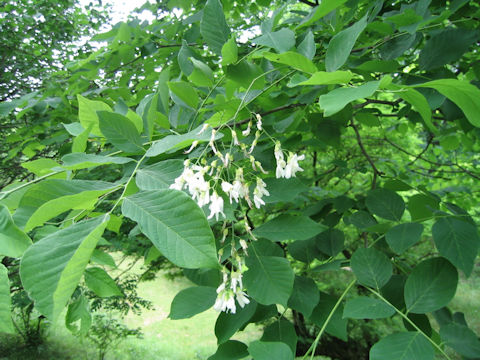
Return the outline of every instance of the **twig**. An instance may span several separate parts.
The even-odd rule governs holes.
[[[360,134],[357,127],[354,123],[352,118],[350,125],[354,130],[356,134],[356,139],[361,151],[371,166],[373,171],[373,177],[372,182],[371,189],[375,189],[376,185],[377,177],[382,175],[383,173],[378,170],[375,164],[370,156],[367,152],[365,148],[361,139]]]
[[[312,7],[315,7],[319,4],[318,3],[314,3],[307,0],[299,0],[299,2],[303,3]]]

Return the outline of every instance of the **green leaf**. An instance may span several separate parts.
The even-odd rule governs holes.
[[[212,287],[216,288],[220,285],[222,281],[222,277],[221,272],[217,269],[184,269],[183,272],[186,277],[196,285]]]
[[[101,268],[97,267],[92,267],[85,270],[84,276],[87,287],[94,292],[98,297],[124,296],[115,282],[106,271]]]
[[[219,345],[216,352],[206,360],[237,360],[242,359],[248,356],[247,346],[243,343],[239,341],[235,340],[231,340]]]
[[[408,210],[410,214],[413,221],[424,221],[429,219],[434,216],[434,210],[437,210],[439,207],[439,200],[433,196],[429,196],[422,194],[417,194],[410,197],[408,201]]]
[[[294,281],[294,273],[288,260],[284,258],[271,256],[259,256],[255,253],[246,257],[246,264],[248,269],[245,273],[243,278],[245,286],[249,295],[259,303],[264,305],[277,304],[282,304],[285,308],[292,292]]]
[[[288,345],[282,342],[267,342],[255,341],[250,343],[248,347],[248,351],[252,358],[256,360],[269,360],[273,359],[278,360],[294,360],[294,355]]]
[[[404,223],[396,226],[392,228],[387,232],[385,236],[387,242],[391,249],[397,253],[397,254],[401,254],[410,247],[415,244],[420,240],[423,230],[423,225],[418,223]]]
[[[173,319],[173,320],[190,318],[195,315],[200,313],[212,307],[216,300],[217,295],[215,287],[199,286],[194,287],[190,287],[182,290],[176,295],[171,304],[169,318]]]
[[[9,211],[6,206],[0,203],[0,255],[16,258],[21,257],[25,251],[32,243],[32,241],[28,235],[15,225]]]
[[[287,214],[283,214],[256,228],[253,232],[255,236],[266,238],[273,241],[298,240],[305,240],[313,237],[326,229],[326,227],[314,221],[306,216],[296,216]]]
[[[379,289],[387,283],[392,275],[392,264],[385,254],[373,248],[358,248],[351,257],[351,267],[360,284],[373,287]]]
[[[168,82],[167,84],[171,95],[174,102],[178,105],[191,108],[195,110],[198,104],[199,100],[198,94],[195,90],[189,83],[182,81],[177,81],[173,82]]]
[[[404,297],[408,312],[417,313],[425,313],[437,310],[448,304],[455,294],[458,281],[458,274],[456,268],[449,262],[443,258],[434,258],[423,261],[417,265],[409,276],[405,284]]]
[[[168,189],[174,182],[174,180],[182,174],[184,167],[183,161],[179,159],[171,159],[169,160],[162,161],[138,170],[136,174],[136,183],[139,188],[143,190],[155,190]]]
[[[98,155],[93,154],[77,153],[73,153],[63,156],[62,159],[63,164],[61,167],[66,170],[77,170],[94,167],[102,165],[113,164],[125,164],[129,162],[133,161],[133,159],[124,157],[118,157]]]
[[[0,333],[15,333],[12,320],[11,313],[10,285],[9,281],[7,268],[2,264],[0,262]]]
[[[279,54],[267,52],[261,54],[268,60],[279,63],[287,65],[295,69],[308,73],[313,73],[317,71],[317,69],[313,62],[307,58],[303,55],[299,53],[291,51],[289,51]]]
[[[298,27],[299,28],[311,25],[319,20],[329,13],[345,3],[348,0],[322,0],[320,4],[313,9],[310,15],[304,19]]]
[[[386,318],[391,316],[395,313],[395,309],[390,305],[386,303],[381,300],[363,296],[358,296],[346,302],[343,314],[343,318],[364,319],[375,319]]]
[[[190,146],[194,141],[198,141],[200,143],[204,142],[208,142],[211,138],[212,131],[210,128],[206,130],[201,134],[199,134],[201,127],[199,127],[187,133],[179,135],[169,135],[159,140],[154,142],[147,152],[147,157],[152,157],[168,152],[172,152],[180,150]],[[216,140],[224,136],[219,132],[215,137]]]
[[[316,238],[316,243],[318,248],[324,253],[332,257],[336,256],[339,252],[343,250],[344,246],[344,241],[345,237],[343,231],[336,229],[329,229],[319,234]]]
[[[354,75],[349,71],[337,71],[331,72],[319,71],[314,73],[313,73],[311,77],[307,80],[299,83],[296,85],[326,85],[341,84],[348,83]]]
[[[469,47],[478,40],[479,32],[474,30],[459,28],[447,28],[442,31],[437,33],[427,40],[424,47],[420,53],[419,60],[420,69],[425,70],[431,70],[453,62],[461,58],[464,53],[468,51]]]
[[[103,111],[98,111],[97,114],[99,121],[100,130],[110,143],[111,143],[119,150],[129,153],[143,153],[142,141],[135,125],[125,116],[115,113]]]
[[[92,208],[94,205],[98,196],[107,192],[115,188],[115,184],[101,181],[79,180],[48,179],[32,186],[25,192],[20,201],[19,206],[13,217],[17,225],[21,227],[25,227],[29,230],[49,219],[71,209],[79,209]]]
[[[73,333],[78,335],[85,336],[90,328],[92,321],[92,319],[88,303],[88,301],[85,296],[81,295],[73,302],[69,304],[66,315],[65,320],[65,324],[67,328]],[[80,326],[81,327],[77,328],[74,323],[80,320]]]
[[[379,87],[380,81],[371,81],[357,87],[348,87],[338,88],[326,94],[319,97],[319,103],[320,107],[324,110],[324,115],[327,117],[337,113],[345,107],[349,103],[362,98],[366,98],[372,96]]]
[[[257,305],[254,301],[252,301],[243,308],[237,307],[236,313],[229,313],[221,312],[218,317],[215,324],[215,334],[217,338],[219,344],[225,343],[227,341],[241,328],[246,325],[256,311]]]
[[[67,228],[58,231],[43,238],[28,248],[23,257],[20,266],[20,274],[23,286],[29,295],[34,301],[37,309],[53,322],[57,320],[78,284],[92,253],[108,222],[108,216],[102,216],[88,220],[79,222]]]
[[[298,339],[295,329],[292,323],[284,318],[280,318],[279,320],[274,322],[265,328],[262,338],[260,340],[264,342],[282,342],[288,345],[293,353],[295,353]]]
[[[321,291],[320,296],[320,301],[314,309],[310,318],[313,323],[319,327],[323,327],[325,322],[330,315],[338,300],[337,298]],[[343,305],[339,304],[330,319],[325,329],[327,333],[344,341],[348,341],[347,326],[348,320],[342,317],[343,309]]]
[[[366,199],[366,205],[370,212],[383,218],[389,220],[399,221],[404,213],[405,208],[405,204],[401,196],[400,196],[395,192],[391,190],[379,188],[369,191]]]
[[[48,194],[42,194],[40,187],[27,192],[21,202],[21,206],[28,203],[26,201],[32,201],[36,196],[38,200],[34,203],[30,203],[28,207],[30,211],[34,210],[25,225],[24,230],[27,232],[38,226],[42,225],[47,221],[69,210],[78,210],[93,209],[100,196],[118,187],[111,183],[97,181],[73,180],[53,183],[52,179],[47,184],[58,185],[57,189],[53,190],[46,187],[42,187]],[[40,202],[43,196],[49,200],[43,203]],[[27,214],[26,209],[22,209],[24,217]],[[57,196],[53,197],[49,194],[57,193]],[[61,196],[62,193],[66,195]]]
[[[294,284],[292,293],[288,301],[288,307],[301,312],[304,316],[308,318],[311,314],[313,310],[317,305],[319,300],[319,292],[316,284],[313,279],[307,277],[301,276],[295,276]]]
[[[78,117],[80,122],[84,129],[88,129],[91,128],[91,133],[98,136],[103,136],[99,127],[99,118],[96,111],[104,111],[113,112],[109,105],[101,101],[90,100],[78,94],[77,96],[79,111]]]
[[[456,104],[463,112],[470,123],[476,127],[480,127],[480,89],[473,85],[465,81],[453,79],[443,79],[439,80],[435,80],[418,85],[414,87],[422,87],[433,88]]]
[[[432,235],[440,254],[451,262],[455,266],[463,271],[467,277],[471,275],[478,252],[480,243],[480,238],[478,234],[476,226],[468,222],[463,221],[453,217],[443,217],[438,219],[432,228]]]
[[[193,72],[187,78],[194,84],[198,86],[203,86],[208,87],[213,85],[214,79],[213,73],[211,69],[204,63],[194,58],[189,58],[193,65]]]
[[[108,266],[113,268],[117,268],[115,261],[111,255],[101,250],[97,249],[95,249],[92,254],[91,258],[91,262],[93,262],[100,265]],[[113,217],[115,215],[110,215],[110,222]],[[107,230],[109,226],[107,224]]]
[[[420,114],[426,125],[428,129],[434,133],[438,133],[437,129],[434,126],[432,122],[432,112],[430,107],[424,95],[419,92],[415,90],[410,88],[411,89],[405,89],[396,93],[396,95],[404,100],[410,104],[413,108],[415,110]]]
[[[214,237],[203,211],[198,206],[190,197],[181,191],[167,189],[154,191],[142,191],[124,199],[122,206],[123,215],[137,222],[142,232],[146,235],[165,257],[178,266],[186,268],[213,268],[218,267]]]
[[[451,323],[440,327],[440,336],[443,342],[448,346],[449,346],[463,356],[470,359],[475,359],[480,358],[480,341],[475,333],[467,327],[463,325],[451,322]]]
[[[314,238],[311,239],[294,241],[288,244],[288,250],[290,255],[295,259],[309,264],[310,263],[317,258],[321,259],[322,255],[319,250],[317,246]]]
[[[392,360],[404,360],[408,359],[417,360],[434,360],[434,352],[432,346],[426,338],[421,333],[415,332],[402,332],[390,335],[382,339],[370,349],[370,360],[383,360],[387,359]]]
[[[221,54],[223,45],[227,42],[230,36],[230,30],[226,22],[222,5],[220,0],[208,0],[203,8],[203,13],[200,25],[200,32],[211,50],[217,54]]]
[[[81,132],[80,134],[73,139],[72,146],[72,152],[85,152],[85,151],[87,147],[87,142],[90,134],[93,127],[93,123],[91,123],[89,127]]]
[[[347,29],[343,30],[334,36],[330,41],[326,53],[325,62],[326,70],[330,72],[338,69],[345,63],[353,48],[358,37],[365,28],[367,24],[367,14],[364,17]]]
[[[236,40],[234,36],[232,36],[223,46],[221,51],[222,59],[222,65],[224,66],[236,63],[238,59],[238,46],[237,48]]]
[[[281,202],[293,202],[300,193],[308,191],[310,188],[297,178],[283,179],[285,178],[268,178],[264,180],[264,181],[268,190],[270,194],[268,197],[262,198],[267,204]]]
[[[315,39],[314,38],[313,33],[309,30],[300,44],[299,44],[297,49],[300,54],[304,55],[307,59],[311,60],[314,58],[316,51]]]
[[[256,44],[266,46],[275,49],[278,53],[282,53],[287,51],[295,46],[295,33],[291,30],[287,28],[283,28],[279,30],[274,32],[269,32],[265,34],[255,38],[250,41]]]

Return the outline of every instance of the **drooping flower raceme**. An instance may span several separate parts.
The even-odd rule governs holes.
[[[227,195],[231,205],[234,201],[240,205],[236,209],[244,210],[242,199],[250,208],[255,207],[259,209],[265,205],[265,197],[270,196],[267,186],[259,174],[269,174],[263,167],[261,162],[255,158],[254,151],[262,141],[262,135],[267,132],[263,127],[261,115],[256,114],[256,125],[250,120],[245,130],[230,128],[231,140],[229,149],[225,143],[218,142],[222,134],[216,135],[222,127],[209,129],[208,125],[203,126],[198,135],[207,131],[211,131],[210,138],[199,158],[192,164],[186,159],[181,175],[176,178],[169,188],[188,192],[193,200],[201,207],[208,206],[209,214],[207,218],[216,220],[225,219],[219,236],[221,246],[217,253],[219,262],[225,264],[223,272],[223,281],[217,289],[217,296],[214,307],[218,311],[235,313],[238,306],[243,307],[251,302],[243,285],[243,273],[247,270],[244,258],[247,254],[249,243],[257,240],[251,229],[251,223],[246,215],[243,220],[243,239],[239,238],[230,219],[227,221],[224,211],[224,199]],[[283,151],[280,142],[276,140],[274,151],[276,162],[276,169],[275,173],[277,178],[287,178],[295,177],[298,172],[303,171],[299,164],[306,156]],[[237,130],[245,137],[250,135],[254,125],[256,129],[254,138],[238,139]],[[202,140],[195,140],[185,154],[190,153],[201,144]],[[225,259],[224,252],[225,248],[230,250],[231,255]],[[254,185],[252,201],[250,185],[253,181]],[[210,154],[213,158],[207,160],[205,154]],[[235,241],[239,241],[239,247],[235,246]],[[234,178],[232,168],[236,168]],[[259,146],[260,153],[263,148]]]

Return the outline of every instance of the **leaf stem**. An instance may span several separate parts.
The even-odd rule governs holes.
[[[445,358],[449,360],[452,360],[438,344],[434,341],[426,334],[406,315],[400,310],[392,304],[380,294],[380,293],[369,287],[364,287],[376,296],[381,300],[395,309],[396,312],[407,322],[417,331],[423,335]]]
[[[339,306],[341,302],[346,295],[356,282],[356,280],[352,280],[350,283],[341,295],[327,317],[322,326],[317,336],[312,344],[308,350],[302,358],[302,360],[306,359],[310,352],[312,352],[310,359],[311,360],[313,359],[319,341],[329,322],[333,316],[333,315]]]

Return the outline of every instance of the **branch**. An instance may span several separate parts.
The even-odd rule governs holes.
[[[378,170],[375,164],[372,159],[366,151],[366,150],[361,139],[360,134],[357,127],[353,122],[353,118],[350,123],[350,125],[354,130],[356,134],[356,139],[361,151],[371,166],[373,171],[373,177],[372,182],[371,189],[375,189],[376,186],[377,176],[382,176],[383,173]]]
[[[417,160],[421,158],[423,154],[427,151],[432,142],[434,137],[433,136],[432,134],[429,134],[426,146],[415,158],[415,159],[408,163],[407,166],[410,165],[414,164]]]
[[[295,107],[305,106],[306,104],[297,103],[295,104],[286,105],[279,107],[278,107],[262,113],[259,113],[260,116],[266,116],[273,113],[288,109],[297,108]],[[251,117],[249,117],[236,122],[234,123],[237,125],[242,125],[248,123],[251,119]],[[223,125],[216,127],[214,128],[217,129]]]
[[[314,3],[307,0],[299,0],[299,2],[303,3],[312,7],[315,7],[319,4],[318,3]]]
[[[354,105],[353,107],[356,109],[358,108],[362,108],[370,104],[378,104],[389,105],[393,107],[396,107],[401,101],[401,99],[399,99],[395,101],[391,101],[372,99],[368,99],[363,103]]]

